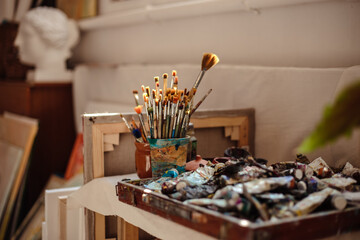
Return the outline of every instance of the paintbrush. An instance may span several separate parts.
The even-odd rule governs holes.
[[[215,54],[211,53],[205,53],[203,56],[201,68],[201,70],[190,92],[189,99],[190,102],[196,93],[196,91],[206,71],[210,69],[212,67],[216,65],[219,61],[219,59]]]
[[[141,132],[138,128],[136,124],[134,119],[132,118],[131,124],[132,128],[132,132],[133,136],[137,139],[135,140],[139,142],[144,142],[144,140],[142,139],[144,139]]]
[[[150,124],[149,122],[150,132],[150,136],[151,138],[155,138],[154,131],[154,126],[153,113],[153,109],[154,108],[150,107],[148,109]]]
[[[172,105],[170,98],[168,98],[167,114],[166,119],[165,134],[165,138],[169,138],[169,129],[171,121]]]
[[[161,98],[158,104],[159,113],[158,117],[159,119],[158,134],[159,132],[158,138],[160,138],[161,140],[162,136],[162,119],[163,121],[162,112],[162,103]]]
[[[163,113],[162,128],[162,136],[160,137],[165,138],[166,138],[165,133],[166,135],[166,126],[167,110],[167,98],[165,95],[164,100],[162,105],[164,106]]]
[[[138,106],[139,104],[139,100],[138,91],[137,90],[133,90],[133,93],[135,101],[135,105]]]
[[[189,115],[190,118],[191,116],[197,109],[202,103],[210,93],[211,93],[212,89],[209,89],[209,90],[203,97],[190,112]]]
[[[165,97],[166,92],[167,88],[167,84],[168,74],[166,73],[164,73],[162,77],[163,77],[163,97]]]
[[[174,79],[177,74],[176,70],[173,70],[172,73],[172,78],[170,86],[171,90],[173,87]]]
[[[139,136],[138,132],[140,133],[140,137],[143,143],[144,142],[146,141],[146,137],[145,134],[142,130],[142,129],[138,127],[133,116],[132,117],[131,125],[133,126],[133,135],[136,136],[134,137]]]
[[[182,102],[179,106],[179,108],[178,115],[176,120],[175,135],[173,136],[178,137],[179,137],[179,133],[180,135],[179,131],[181,130],[181,126],[180,124],[182,116],[183,110],[183,106]]]
[[[177,97],[174,97],[174,101],[175,105],[174,114],[172,117],[172,125],[171,123],[172,128],[170,129],[172,129],[171,134],[171,138],[174,138],[176,126],[176,119],[178,112],[178,108],[179,104],[178,99]]]
[[[175,76],[173,86],[174,91],[175,89],[175,96],[178,92],[178,76]]]
[[[159,78],[160,77],[156,76],[154,78],[156,89],[156,96],[155,94],[156,98],[158,98],[159,92]]]
[[[142,105],[138,105],[138,106],[134,108],[135,112],[138,114],[141,127],[142,131],[143,131],[144,135],[148,135],[148,133],[146,131],[144,122],[142,114]],[[146,142],[146,138],[145,137],[144,142]]]
[[[120,113],[120,116],[129,130],[131,132],[132,132],[132,128],[131,127],[123,115]]]

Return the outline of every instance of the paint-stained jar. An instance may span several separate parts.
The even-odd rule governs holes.
[[[149,139],[150,147],[151,158],[152,174],[153,177],[160,177],[168,170],[173,168],[177,169],[184,168],[186,163],[188,143],[190,138],[186,137],[184,138],[158,139]]]
[[[151,160],[150,153],[150,147],[149,143],[145,143],[135,142],[136,149],[135,152],[135,161],[136,171],[139,178],[151,178],[152,176]]]

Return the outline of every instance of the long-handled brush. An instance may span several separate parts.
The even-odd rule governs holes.
[[[201,68],[201,70],[190,92],[189,97],[189,101],[191,101],[193,97],[196,93],[196,91],[206,71],[210,69],[212,67],[216,65],[219,61],[219,59],[215,54],[211,53],[205,53],[203,56]]]

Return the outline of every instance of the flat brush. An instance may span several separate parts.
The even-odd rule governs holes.
[[[133,90],[133,93],[135,101],[135,105],[138,106],[139,104],[139,100],[138,91],[137,90]]]
[[[212,89],[209,89],[209,90],[203,97],[190,112],[189,115],[190,118],[191,116],[197,109],[207,97],[210,93],[211,93]]]
[[[210,69],[212,67],[216,65],[219,61],[219,59],[215,54],[211,53],[205,53],[203,56],[201,68],[201,70],[190,92],[189,99],[189,101],[191,101],[196,92],[197,89],[206,71]]]

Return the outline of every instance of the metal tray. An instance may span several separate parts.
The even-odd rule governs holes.
[[[169,198],[165,195],[157,193],[139,186],[139,182],[147,180],[136,180],[134,181],[119,182],[116,186],[116,193],[120,201],[162,217],[195,230],[219,239],[316,239],[358,230],[360,229],[360,208],[356,207],[348,208],[342,211],[327,211],[316,213],[301,217],[290,218],[274,222],[254,223],[247,220],[228,216],[221,213],[197,206],[184,204],[180,201]]]

